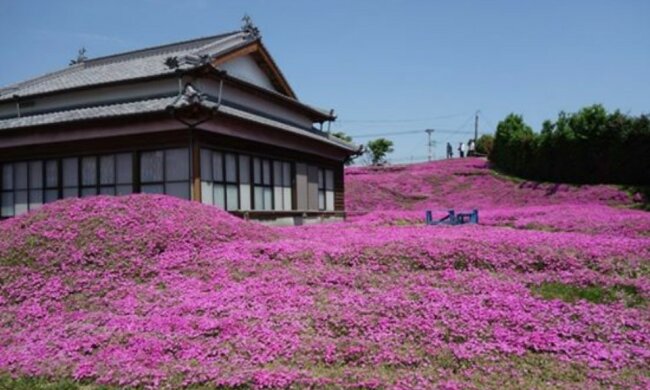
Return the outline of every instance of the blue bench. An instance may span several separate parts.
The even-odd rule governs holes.
[[[427,225],[433,225],[446,224],[450,225],[473,224],[478,224],[479,220],[478,212],[477,208],[467,213],[457,213],[452,209],[448,211],[448,215],[439,220],[435,221],[433,219],[432,211],[427,209],[425,216]]]

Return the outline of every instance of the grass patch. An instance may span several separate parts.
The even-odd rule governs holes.
[[[642,199],[637,201],[633,207],[641,210],[650,211],[650,185],[644,186],[621,186],[621,189],[625,191],[632,197],[639,193]]]
[[[526,180],[522,178],[512,175],[501,170],[495,167],[494,164],[490,164],[489,169],[491,170],[489,171],[491,175],[498,179],[505,180],[515,184],[521,184],[526,182]]]
[[[86,384],[81,384],[70,379],[51,379],[39,377],[22,377],[14,378],[8,375],[0,375],[0,389],[3,390],[7,389],[18,390],[105,390],[116,389],[113,387],[102,386]]]
[[[629,307],[645,305],[645,300],[636,287],[628,285],[617,285],[612,287],[590,286],[585,287],[557,282],[547,282],[539,285],[532,286],[531,290],[533,294],[539,296],[544,299],[560,299],[566,302],[573,303],[580,300],[585,300],[592,303],[601,304],[606,304],[621,300]]]

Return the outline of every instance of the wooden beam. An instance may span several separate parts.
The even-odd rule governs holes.
[[[240,48],[224,55],[217,57],[212,60],[211,64],[215,67],[238,57],[247,55],[259,50],[259,46],[257,42],[253,42],[253,43],[246,46]]]
[[[272,80],[279,84],[281,88],[286,94],[295,99],[297,99],[295,94],[289,85],[287,81],[275,63],[266,49],[261,45],[259,45],[259,50],[255,54],[260,56],[262,60],[267,66],[272,75]]]

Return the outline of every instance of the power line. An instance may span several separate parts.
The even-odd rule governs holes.
[[[450,118],[462,116],[467,115],[467,113],[459,113],[457,114],[452,114],[421,118],[397,119],[345,119],[337,120],[337,122],[344,123],[392,123],[419,122],[433,120]]]
[[[376,133],[370,133],[358,135],[349,135],[353,138],[366,138],[373,137],[392,136],[396,136],[416,134],[421,134],[426,130],[422,129],[415,130],[409,130],[396,132]],[[473,134],[473,131],[463,131],[448,129],[441,129],[435,128],[435,133],[456,134]]]

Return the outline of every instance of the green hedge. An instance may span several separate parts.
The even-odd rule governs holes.
[[[545,120],[541,133],[535,133],[519,115],[511,114],[498,124],[495,136],[493,149],[489,156],[490,161],[503,171],[530,179],[545,181],[577,183],[612,183],[634,185],[650,185],[650,119],[648,115],[632,116],[616,111],[610,114],[600,105],[592,105],[572,114],[561,112],[555,122]]]

